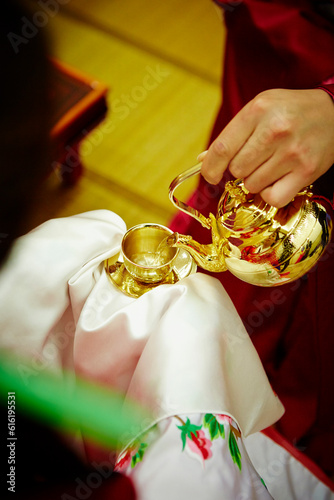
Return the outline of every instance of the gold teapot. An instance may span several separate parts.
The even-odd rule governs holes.
[[[174,192],[181,183],[193,176],[200,173],[201,163],[180,174],[172,182],[169,189],[170,200],[179,209],[197,220],[212,233],[212,243],[206,245],[196,242],[191,236],[174,233],[168,237],[168,245],[185,249],[189,252],[199,267],[211,272],[222,272],[227,270],[240,279],[251,284],[262,286],[276,286],[291,282],[306,274],[316,263],[323,253],[331,238],[332,218],[327,210],[323,198],[314,196],[310,188],[306,188],[296,196],[288,205],[279,209],[265,203],[259,194],[248,193],[241,179],[227,182],[217,208],[217,215],[210,214],[208,218],[175,197]]]

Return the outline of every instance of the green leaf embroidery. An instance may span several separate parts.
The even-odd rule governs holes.
[[[194,424],[191,424],[191,423],[188,417],[187,420],[185,424],[180,426],[176,426],[181,430],[181,437],[183,445],[182,451],[183,450],[184,450],[186,443],[186,439],[187,435],[190,439],[192,439],[192,435],[190,434],[196,434],[196,431],[201,429],[203,425],[198,426]]]
[[[230,430],[229,435],[229,447],[231,455],[233,462],[237,465],[241,472],[241,455],[236,439],[232,430]]]
[[[224,440],[225,436],[225,432],[224,425],[219,423],[216,417],[212,414],[206,414],[204,417],[204,427],[208,428],[210,434],[211,440],[217,439],[220,435]]]
[[[145,451],[148,445],[147,443],[141,443],[136,454],[132,456],[131,463],[131,468],[134,468],[137,464],[138,463],[142,461]]]
[[[267,489],[267,487],[262,477],[260,477],[260,479],[265,488]]]

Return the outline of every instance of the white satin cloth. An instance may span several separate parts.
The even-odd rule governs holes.
[[[230,415],[240,428],[242,438],[269,426],[279,419],[285,410],[272,390],[256,352],[231,301],[219,281],[200,272],[181,280],[177,284],[160,286],[137,299],[125,295],[112,285],[104,269],[105,259],[118,254],[126,228],[123,219],[110,211],[98,210],[66,218],[50,220],[16,241],[11,253],[0,274],[0,347],[34,360],[28,371],[23,364],[17,368],[26,380],[48,367],[63,376],[65,367],[73,377],[63,381],[70,384],[75,383],[75,374],[83,374],[92,380],[121,390],[128,398],[135,399],[151,409],[152,418],[143,422],[142,431],[174,415],[215,413]]]
[[[36,370],[49,366],[59,371],[65,366],[96,381],[110,384],[152,409],[152,422],[145,422],[147,426],[176,413],[225,413],[233,417],[245,435],[261,430],[276,421],[283,414],[283,407],[271,389],[259,358],[230,299],[217,279],[198,273],[190,276],[173,285],[160,286],[137,299],[125,295],[112,285],[104,269],[103,260],[119,252],[122,237],[126,230],[124,222],[112,212],[99,210],[67,218],[50,220],[17,241],[0,277],[0,316],[1,346],[35,358]]]

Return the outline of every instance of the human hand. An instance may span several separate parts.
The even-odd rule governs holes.
[[[334,105],[330,96],[322,89],[298,90],[274,89],[262,92],[246,105],[228,124],[213,143],[205,154],[200,155],[199,159],[203,161],[201,173],[210,184],[217,184],[222,177],[227,167],[235,178],[243,178],[245,187],[252,193],[259,193],[266,202],[278,208],[284,206],[302,189],[311,184],[328,170],[334,162]]]

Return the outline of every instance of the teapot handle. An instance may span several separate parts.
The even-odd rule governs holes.
[[[200,173],[201,169],[202,161],[177,176],[171,183],[169,187],[169,197],[174,206],[185,213],[191,216],[201,223],[206,229],[211,229],[211,222],[210,218],[207,218],[194,208],[179,200],[173,195],[175,191],[179,185],[191,177],[195,175]]]

